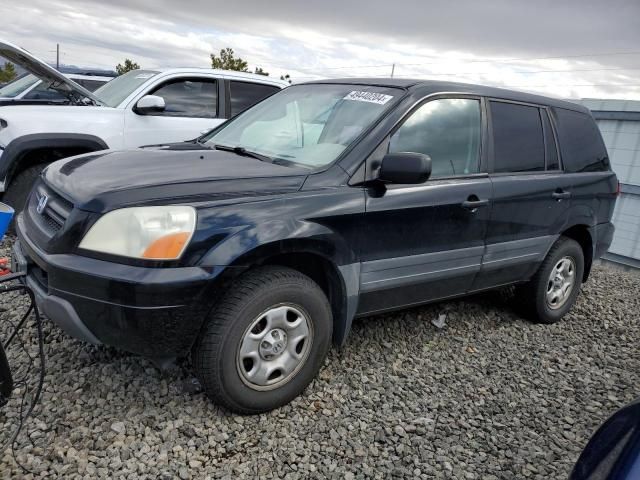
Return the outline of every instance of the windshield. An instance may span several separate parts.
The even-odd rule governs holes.
[[[105,105],[111,107],[117,107],[134,91],[140,86],[148,80],[159,73],[158,71],[142,70],[133,70],[117,77],[95,90],[94,95]]]
[[[319,168],[331,163],[381,116],[401,95],[402,91],[397,89],[358,85],[326,84],[309,84],[289,87],[254,106],[201,141],[210,146],[239,147],[258,154],[312,168]]]
[[[32,74],[27,74],[18,78],[1,88],[0,89],[0,97],[9,98],[15,98],[34,84],[40,80]]]

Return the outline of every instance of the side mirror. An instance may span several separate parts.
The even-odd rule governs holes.
[[[431,158],[425,154],[408,152],[402,152],[398,153],[388,153],[383,158],[378,177],[383,182],[399,184],[417,184],[425,182],[430,176],[432,169],[432,165]]]
[[[151,115],[156,113],[160,113],[164,111],[166,107],[165,103],[164,98],[159,96],[153,95],[146,95],[140,99],[137,103],[135,107],[135,112],[142,115]]]

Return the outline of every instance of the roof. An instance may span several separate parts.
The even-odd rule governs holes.
[[[145,68],[140,70],[154,71],[165,74],[212,74],[229,77],[233,77],[261,83],[269,83],[281,86],[289,86],[289,83],[278,78],[246,72],[197,67],[184,67],[180,68]]]
[[[589,113],[588,109],[579,104],[560,99],[531,93],[474,84],[417,79],[395,78],[377,78],[347,78],[329,79],[306,82],[307,84],[320,83],[336,83],[366,85],[402,88],[406,89],[419,90],[421,94],[427,95],[438,93],[461,93],[500,98],[527,103],[539,104]]]

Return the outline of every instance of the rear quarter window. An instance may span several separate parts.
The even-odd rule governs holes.
[[[591,116],[584,113],[563,109],[556,109],[555,113],[558,121],[558,137],[564,170],[568,172],[585,172],[606,171],[610,169],[608,155],[599,130],[594,120]]]

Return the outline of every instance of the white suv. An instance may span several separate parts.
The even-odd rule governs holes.
[[[0,40],[0,56],[19,65],[69,98],[68,105],[40,105],[0,106],[0,193],[4,202],[13,206],[17,211],[21,210],[32,183],[46,165],[60,158],[98,150],[132,148],[152,144],[186,141],[197,137],[288,85],[286,82],[259,75],[202,68],[154,69],[131,71],[112,80],[92,93],[19,47]]]

